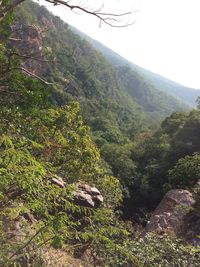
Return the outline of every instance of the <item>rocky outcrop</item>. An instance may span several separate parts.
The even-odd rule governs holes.
[[[47,69],[47,64],[44,59],[42,52],[43,44],[43,39],[45,35],[41,28],[35,25],[28,25],[24,24],[21,22],[16,22],[12,27],[12,34],[10,38],[9,39],[9,44],[7,44],[11,47],[15,47],[16,51],[23,57],[18,57],[22,61],[21,66],[30,72],[36,75],[42,75],[46,73]]]
[[[149,232],[154,231],[161,234],[167,232],[173,232],[176,234],[180,234],[183,230],[184,226],[183,224],[185,216],[186,216],[192,207],[195,203],[193,196],[189,191],[185,190],[177,189],[173,189],[175,190],[170,190],[164,197],[156,209],[153,213],[146,227],[146,232]]]
[[[76,185],[75,183],[76,190],[73,195],[74,195],[74,203],[78,205],[86,207],[95,208],[99,207],[102,203],[103,201],[103,197],[100,192],[96,187],[92,187],[85,183],[77,183]]]
[[[102,203],[103,201],[103,197],[100,192],[96,187],[88,185],[88,184],[81,182],[74,184],[75,190],[73,193],[73,203],[84,207],[95,208],[99,207]],[[53,183],[62,188],[65,188],[66,183],[65,182],[62,178],[58,176],[55,176],[51,178],[52,182]]]
[[[196,203],[192,193],[187,190],[175,189],[169,191],[165,196],[151,216],[150,220],[147,224],[145,230],[145,234],[149,232],[155,232],[159,234],[170,233],[174,233],[177,237],[181,237],[194,245],[200,245],[200,222],[199,220],[193,211],[193,207],[194,207]]]

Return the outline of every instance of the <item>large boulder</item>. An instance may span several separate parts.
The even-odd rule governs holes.
[[[74,185],[76,189],[74,192],[74,203],[78,205],[86,207],[95,208],[99,207],[103,201],[103,197],[100,192],[96,187],[92,186],[92,187],[85,183],[78,183]]]
[[[185,225],[185,219],[188,214],[195,203],[192,193],[186,190],[176,189],[175,189],[168,191],[152,215],[149,222],[148,222],[146,227],[145,232],[152,232],[152,231],[156,232],[160,234],[168,232],[172,232],[176,234],[177,235],[181,235],[184,233]]]

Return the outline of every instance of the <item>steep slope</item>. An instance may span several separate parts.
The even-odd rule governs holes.
[[[112,65],[116,66],[120,66],[127,65],[134,71],[133,76],[136,71],[139,75],[140,75],[142,79],[146,80],[146,83],[148,83],[156,89],[157,89],[169,94],[188,105],[193,107],[196,106],[196,100],[197,98],[200,94],[200,90],[198,90],[184,86],[168,79],[160,75],[154,73],[150,71],[136,65],[129,61],[110,49],[99,42],[82,33],[81,32],[76,30],[78,34],[79,34],[86,39],[99,51],[110,61]]]
[[[174,98],[160,91],[159,92],[150,84],[146,82],[135,72],[131,70],[119,69],[114,66],[99,52],[92,47],[89,42],[82,38],[71,30],[69,26],[58,18],[52,15],[43,7],[31,2],[26,1],[18,11],[18,22],[15,26],[15,33],[20,34],[23,38],[19,41],[18,48],[22,50],[24,54],[31,53],[25,47],[31,47],[31,52],[38,52],[44,61],[49,60],[49,62],[42,62],[41,67],[37,67],[39,63],[32,59],[29,60],[24,63],[26,68],[49,82],[54,83],[54,89],[52,93],[55,102],[60,105],[68,102],[73,99],[78,100],[81,105],[82,113],[86,122],[92,129],[99,143],[106,142],[122,143],[126,142],[128,136],[132,136],[147,125],[157,122],[174,111],[187,109],[188,107]],[[33,43],[38,44],[38,49],[32,48]]]
[[[43,48],[39,53],[46,56],[41,58],[50,60],[43,67],[41,72],[37,73],[38,69],[33,67],[35,61],[31,59],[25,66],[31,71],[40,75],[49,82],[54,83],[53,98],[58,105],[67,103],[73,99],[77,99],[81,106],[82,113],[87,124],[91,126],[96,135],[110,142],[123,142],[132,131],[136,132],[140,125],[145,125],[147,121],[147,116],[142,108],[134,99],[130,98],[126,91],[122,88],[116,76],[116,72],[109,62],[85,40],[83,40],[76,34],[71,31],[67,24],[60,20],[59,18],[52,15],[43,7],[31,2],[26,1],[18,11],[17,15],[19,27],[24,38],[21,38],[19,49],[22,49],[24,54],[28,54],[30,52],[24,48],[29,47],[23,39],[29,39],[33,44],[32,32],[25,29],[31,25],[38,32],[34,34],[40,36],[39,46]]]
[[[183,86],[176,83],[158,75],[146,70],[130,62],[115,52],[105,46],[99,42],[91,38],[73,27],[71,28],[81,36],[86,39],[99,51],[106,57],[116,70],[118,78],[121,84],[131,97],[133,97],[137,102],[148,113],[152,119],[162,118],[165,117],[166,113],[170,114],[172,111],[176,111],[178,105],[180,109],[187,109],[191,106],[194,106],[197,97],[199,92],[197,90],[183,87]]]
[[[133,64],[131,64],[131,68],[137,70],[146,79],[156,88],[158,88],[164,92],[168,93],[173,96],[187,104],[193,107],[197,106],[196,105],[196,100],[197,98],[200,94],[200,90],[195,89],[187,87],[184,86],[159,75],[144,69]]]
[[[142,106],[146,113],[148,113],[154,120],[158,118],[161,119],[165,117],[166,113],[171,114],[169,113],[177,111],[177,106],[179,110],[187,109],[189,107],[186,105],[184,105],[182,101],[176,99],[172,96],[162,91],[157,89],[151,82],[142,75],[140,70],[133,71],[131,67],[127,66],[121,66],[117,68],[117,75],[119,80],[121,84],[129,94],[131,96],[135,99],[140,106]]]
[[[76,28],[72,26],[69,27],[73,30],[73,31],[79,35],[84,39],[88,41],[96,50],[100,51],[111,64],[115,66],[125,65],[130,64],[130,62],[111,49],[107,47],[103,44],[96,40],[90,37],[86,34],[82,32]]]

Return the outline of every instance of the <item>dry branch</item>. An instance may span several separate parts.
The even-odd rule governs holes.
[[[39,76],[33,73],[22,67],[13,67],[15,68],[10,68],[9,71],[18,70],[19,70],[26,73],[31,76],[37,79],[46,85],[52,85],[56,83],[52,83],[48,82]]]
[[[135,22],[127,23],[122,23],[120,19],[125,17],[131,14],[133,12],[129,12],[121,13],[117,14],[108,12],[101,12],[102,7],[96,10],[93,10],[89,8],[85,7],[80,3],[81,4],[76,5],[70,4],[73,2],[69,0],[45,0],[45,1],[54,5],[59,5],[64,6],[70,9],[71,10],[77,10],[87,14],[90,15],[97,17],[100,21],[100,26],[102,21],[103,22],[108,25],[112,27],[125,27],[133,24]],[[11,3],[3,7],[0,4],[0,21],[10,12],[16,8],[18,5],[27,0],[11,0]]]

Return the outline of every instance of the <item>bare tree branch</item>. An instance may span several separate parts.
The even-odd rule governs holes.
[[[21,41],[23,40],[19,38],[15,38],[9,37],[8,40],[11,41]]]
[[[45,1],[54,5],[61,5],[66,7],[74,11],[74,10],[78,10],[84,13],[94,16],[100,20],[100,26],[102,22],[112,27],[116,27],[120,28],[121,27],[125,27],[134,24],[134,22],[132,22],[122,23],[121,19],[133,13],[131,12],[126,12],[117,14],[108,12],[101,12],[101,11],[103,7],[102,5],[99,9],[93,10],[89,8],[83,6],[81,3],[76,5],[70,4],[73,2],[69,0],[45,0]],[[10,4],[2,8],[0,7],[0,22],[5,16],[5,15],[14,9],[20,4],[27,0],[12,0]]]
[[[134,22],[122,24],[116,24],[109,22],[108,21],[108,16],[110,17],[109,20],[112,20],[118,23],[120,23],[122,22],[118,20],[115,18],[119,18],[127,16],[131,14],[132,14],[132,12],[128,12],[116,14],[114,13],[100,12],[101,8],[97,10],[91,10],[80,5],[72,5],[71,6],[70,1],[58,0],[44,0],[54,5],[62,5],[67,7],[72,10],[79,10],[83,12],[84,13],[97,17],[100,21],[101,22],[103,22],[108,25],[112,27],[125,27],[134,24]]]

